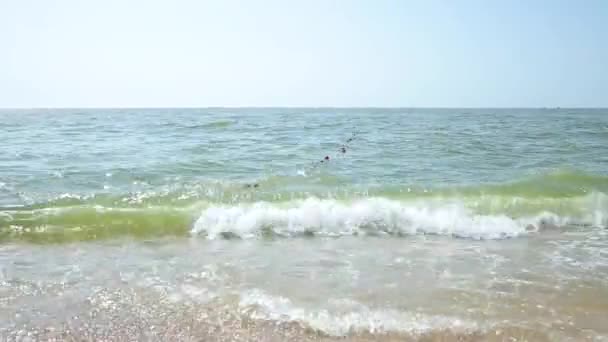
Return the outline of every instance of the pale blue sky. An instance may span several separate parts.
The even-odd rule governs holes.
[[[285,0],[233,1],[165,0],[0,0],[0,107],[41,107],[304,106],[534,107],[543,106],[608,106],[608,0],[496,1],[318,0],[294,1]]]

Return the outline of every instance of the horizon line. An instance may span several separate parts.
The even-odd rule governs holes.
[[[574,106],[570,107],[554,106],[485,106],[74,106],[44,106],[20,107],[0,107],[0,110],[53,110],[57,109],[70,110],[99,109],[548,109],[552,110],[559,109],[608,109],[608,106]]]

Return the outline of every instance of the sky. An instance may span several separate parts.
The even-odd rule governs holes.
[[[608,107],[608,1],[602,0],[478,0],[366,0],[219,0],[215,1],[193,0],[0,0],[0,107],[205,107],[209,106],[370,107]]]

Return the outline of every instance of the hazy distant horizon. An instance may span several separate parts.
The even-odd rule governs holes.
[[[419,106],[172,106],[160,107],[136,106],[114,107],[110,106],[102,107],[42,107],[0,107],[0,110],[105,110],[117,110],[126,109],[143,110],[148,109],[152,110],[159,109],[235,109],[308,109],[322,110],[324,109],[333,110],[365,109],[394,110],[448,110],[452,109],[473,110],[484,110],[488,109],[495,110],[509,110],[513,109],[530,110],[576,110],[580,109],[591,110],[607,110],[608,106],[604,107],[553,107],[549,106],[539,107],[472,107],[447,106],[443,107]]]

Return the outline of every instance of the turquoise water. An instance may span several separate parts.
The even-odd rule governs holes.
[[[83,299],[101,305],[90,310],[107,310],[101,296],[126,313],[148,295],[166,304],[151,315],[174,312],[176,303],[203,311],[220,304],[230,306],[238,317],[299,323],[330,336],[357,333],[423,334],[445,332],[483,334],[493,329],[532,332],[553,340],[606,337],[601,317],[608,313],[608,303],[589,301],[593,297],[608,298],[608,257],[605,253],[608,220],[608,111],[603,109],[231,109],[209,109],[50,109],[0,110],[0,256],[6,317],[0,335],[70,321]],[[54,313],[51,304],[60,303],[56,288],[73,303]],[[139,300],[125,295],[126,291],[139,291]],[[40,297],[50,304],[41,308]],[[95,318],[106,324],[110,318]]]

